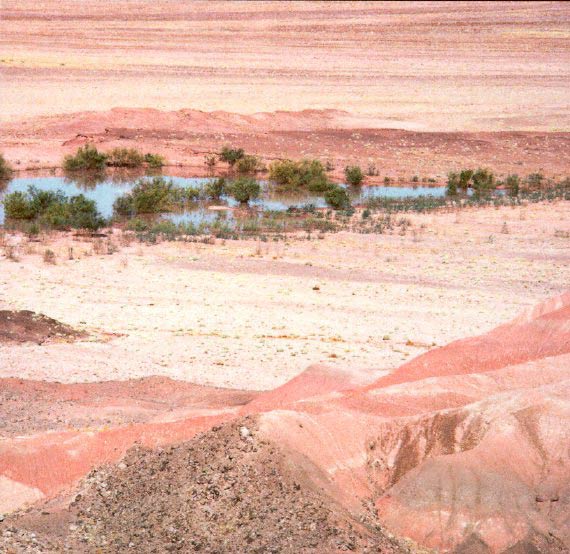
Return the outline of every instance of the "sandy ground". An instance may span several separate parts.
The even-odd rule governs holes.
[[[324,362],[348,369],[372,367],[388,371],[415,355],[458,338],[482,333],[520,313],[522,309],[563,291],[570,281],[569,245],[570,213],[568,203],[557,204],[409,216],[413,224],[406,236],[339,233],[320,240],[292,240],[286,243],[220,242],[215,245],[166,243],[154,246],[122,245],[117,235],[112,239],[120,250],[112,255],[94,255],[92,243],[75,242],[71,236],[53,240],[48,246],[57,253],[57,266],[43,263],[44,243],[19,244],[19,262],[0,257],[0,307],[34,310],[91,333],[91,339],[71,344],[0,346],[0,375],[64,382],[93,381],[161,375],[203,384],[246,389],[268,389],[282,384],[313,363]],[[68,260],[68,246],[72,246],[75,260]]]
[[[0,15],[2,26],[0,67],[2,82],[1,120],[89,110],[106,110],[117,106],[150,107],[166,110],[186,108],[247,113],[278,110],[341,109],[373,117],[385,127],[421,130],[569,130],[568,102],[570,34],[570,4],[563,2],[474,3],[470,2],[334,2],[243,2],[239,3],[124,0],[97,2],[85,0],[3,0]]]

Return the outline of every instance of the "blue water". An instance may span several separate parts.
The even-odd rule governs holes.
[[[118,197],[130,191],[134,186],[136,179],[124,182],[109,179],[91,185],[57,176],[37,177],[17,178],[10,181],[5,189],[0,192],[0,224],[4,224],[4,209],[2,201],[5,195],[17,191],[25,192],[30,185],[45,190],[55,191],[60,190],[69,196],[81,194],[95,201],[100,213],[107,218],[113,216],[113,204]],[[262,197],[250,203],[254,207],[265,210],[285,211],[292,206],[300,206],[311,204],[318,208],[327,207],[323,197],[310,193],[292,194],[276,191],[265,182],[261,182],[263,189]],[[358,204],[372,197],[406,198],[428,195],[442,197],[446,191],[443,187],[366,186],[362,187],[348,187],[353,204]],[[225,214],[231,218],[231,211],[225,212],[207,210],[208,203],[198,202],[195,206],[181,213],[166,214],[167,218],[177,222],[192,222],[196,224],[203,222],[211,222]],[[205,178],[166,177],[177,185],[187,187],[201,187],[211,179]],[[220,203],[232,208],[239,204],[231,198],[223,198]]]

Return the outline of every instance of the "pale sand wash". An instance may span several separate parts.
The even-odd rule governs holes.
[[[311,364],[321,362],[345,368],[375,368],[380,374],[433,347],[462,337],[480,334],[515,316],[525,308],[563,291],[570,281],[570,209],[567,203],[408,216],[413,224],[406,236],[341,233],[310,241],[269,242],[217,241],[215,245],[170,243],[122,246],[117,233],[113,239],[119,249],[114,255],[93,255],[93,244],[74,241],[70,235],[51,240],[49,244],[20,242],[18,263],[0,256],[0,308],[35,310],[92,334],[89,339],[71,344],[27,345],[0,345],[0,376],[67,382],[97,381],[159,375],[204,384],[254,390],[273,388],[289,380]],[[57,253],[57,265],[44,264],[41,256],[47,246]],[[74,261],[68,259],[68,247],[73,246]]]

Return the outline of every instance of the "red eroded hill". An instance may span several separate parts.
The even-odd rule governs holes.
[[[215,429],[202,434],[200,440],[219,445],[218,423],[246,415],[256,423],[237,440],[261,440],[282,452],[291,476],[321,498],[326,498],[355,521],[369,521],[371,514],[393,535],[409,537],[421,545],[443,552],[544,553],[569,551],[570,537],[570,293],[544,303],[485,335],[455,342],[416,358],[385,377],[371,371],[345,372],[316,365],[282,387],[247,399],[230,390],[226,399],[220,391],[191,390],[179,395],[177,408],[108,429],[41,434],[4,441],[0,453],[0,486],[14,498],[13,506],[45,496],[53,496],[74,484],[83,475],[101,463],[118,460],[130,445],[136,442],[152,447],[180,442],[216,425]],[[125,497],[141,495],[134,470],[129,472],[129,481],[123,481],[119,470],[110,473]],[[162,460],[159,465],[152,454],[141,454],[162,467],[173,456],[187,456],[177,450],[155,454]],[[103,387],[100,392],[111,396],[107,385],[81,385],[81,397],[89,395],[83,387]],[[162,395],[177,388],[170,383],[160,383]],[[137,506],[130,508],[128,521],[137,520]],[[108,519],[109,532],[117,532],[117,524]],[[160,505],[161,487],[152,491]],[[66,391],[66,397],[77,401],[77,394]],[[136,453],[131,455],[135,468],[140,461]],[[213,482],[224,477],[211,475]]]

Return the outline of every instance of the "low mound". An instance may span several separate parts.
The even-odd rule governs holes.
[[[8,310],[0,310],[0,343],[5,342],[34,342],[38,344],[42,344],[47,341],[72,341],[84,336],[85,334],[50,317],[27,310],[14,311]]]
[[[408,548],[387,537],[380,528],[355,522],[339,507],[307,487],[303,480],[303,473],[298,467],[293,471],[290,459],[274,444],[258,436],[254,420],[248,419],[216,427],[187,443],[161,450],[132,448],[119,466],[110,466],[90,473],[70,508],[74,517],[67,537],[46,538],[45,546],[57,551],[90,552],[132,552],[273,553],[335,553],[343,551],[397,553],[411,552]],[[10,540],[27,543],[26,533],[18,533]]]

